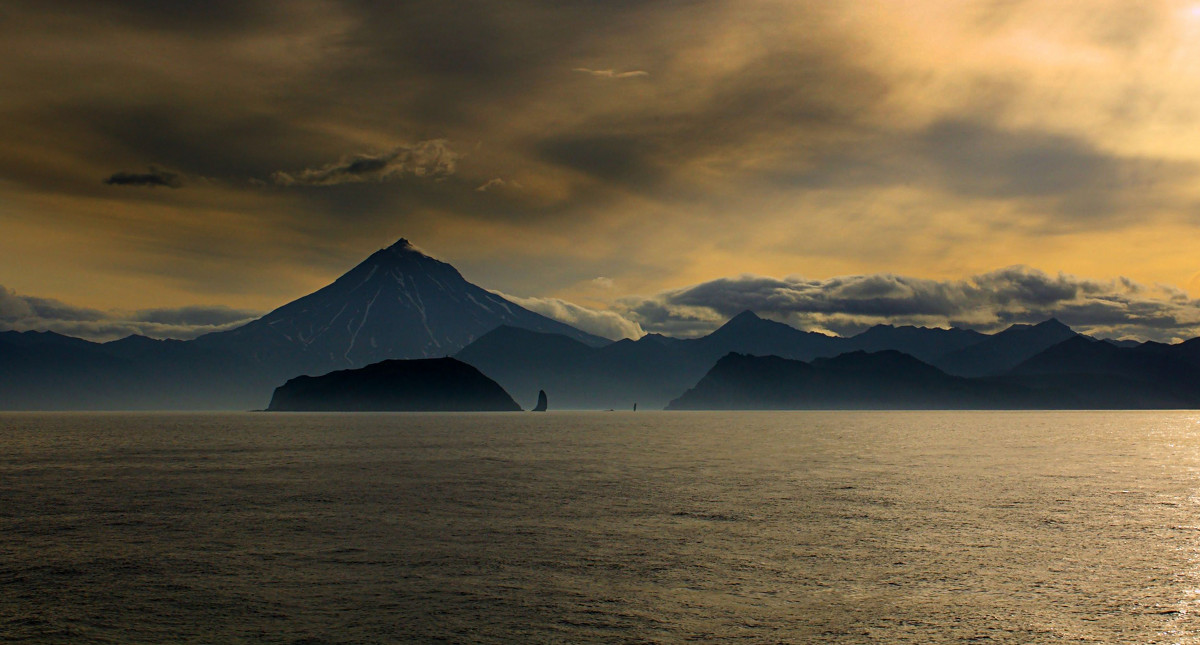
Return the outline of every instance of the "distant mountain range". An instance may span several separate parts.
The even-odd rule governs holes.
[[[1200,343],[1194,341],[1172,346],[1150,343],[1127,347],[1075,335],[1032,356],[1001,375],[984,377],[957,377],[908,355],[892,350],[871,353],[853,352],[810,362],[731,353],[721,359],[697,384],[668,405],[668,409],[978,409],[1172,409],[1200,407]]]
[[[639,409],[728,407],[1200,407],[1194,383],[1200,380],[1200,339],[1176,345],[1100,342],[1081,336],[1057,321],[1020,325],[989,335],[969,330],[880,325],[848,338],[803,331],[744,311],[704,338],[678,339],[652,334],[637,340],[608,341],[540,315],[466,281],[451,265],[427,256],[403,239],[374,254],[329,285],[239,328],[184,341],[130,337],[102,344],[46,332],[0,332],[0,409],[248,409],[265,407],[276,387],[295,377],[365,367],[385,360],[454,357],[493,379],[527,409],[543,389],[558,409]]]
[[[1018,387],[1010,388],[986,380],[952,376],[907,354],[892,349],[872,353],[857,351],[807,362],[771,356],[754,356],[732,353],[725,356],[693,387],[667,406],[672,410],[707,409],[957,409],[1012,407],[1038,407],[1031,392]]]
[[[738,315],[707,336],[696,339],[672,339],[651,334],[636,341],[624,340],[600,347],[590,347],[567,338],[501,326],[467,346],[455,356],[496,379],[525,406],[533,405],[530,396],[542,388],[552,395],[560,408],[628,408],[637,402],[641,408],[661,408],[697,382],[723,356],[734,353],[807,361],[855,352],[895,351],[924,361],[955,377],[997,376],[1059,342],[1077,335],[1055,319],[1036,325],[1016,325],[991,336],[968,330],[879,325],[849,339],[802,331],[777,322],[765,320],[748,311]]]

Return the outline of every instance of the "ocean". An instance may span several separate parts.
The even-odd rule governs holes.
[[[0,641],[48,643],[502,643],[661,643],[731,641],[750,643],[1198,643],[1200,634],[1200,412],[556,412],[542,414],[0,413]]]

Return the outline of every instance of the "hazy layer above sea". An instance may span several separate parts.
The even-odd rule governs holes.
[[[667,642],[736,639],[752,642],[1197,642],[1200,577],[1200,505],[1195,495],[1200,462],[1200,414],[1172,412],[933,412],[551,413],[541,414],[0,414],[0,641],[421,642]]]

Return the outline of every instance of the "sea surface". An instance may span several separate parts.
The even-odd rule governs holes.
[[[661,642],[828,643],[1200,643],[1200,414],[1183,412],[591,412],[497,414],[0,414],[0,642],[123,643]]]

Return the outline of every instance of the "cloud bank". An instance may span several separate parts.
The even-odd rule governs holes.
[[[1060,273],[1054,276],[1025,266],[1014,266],[958,280],[930,280],[886,273],[843,276],[817,280],[794,276],[779,278],[751,275],[723,278],[664,292],[645,298],[623,299],[625,315],[648,331],[687,336],[707,333],[741,311],[750,310],[803,329],[826,330],[850,336],[876,324],[954,326],[993,332],[1015,323],[1035,323],[1054,317],[1080,332],[1107,338],[1129,338],[1170,342],[1200,336],[1200,303],[1179,289],[1164,285],[1145,286],[1126,278],[1095,280]]]
[[[21,295],[0,285],[0,331],[51,331],[98,342],[105,342],[134,334],[157,338],[191,339],[207,333],[235,328],[260,316],[261,312],[242,310],[221,306],[188,306],[176,308],[155,308],[129,312],[100,310],[69,305],[58,300]]]
[[[614,311],[598,310],[582,306],[557,298],[522,298],[496,292],[498,295],[534,312],[573,326],[583,331],[612,340],[627,338],[638,339],[646,333],[639,324]]]

